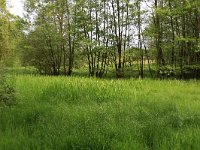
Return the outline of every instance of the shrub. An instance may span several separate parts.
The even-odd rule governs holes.
[[[174,69],[170,66],[161,66],[163,67],[159,67],[159,70],[158,68],[157,72],[158,77],[165,79],[163,78],[169,78],[174,77],[174,76],[176,73]]]
[[[6,78],[2,75],[0,75],[0,107],[11,106],[12,106],[16,104],[15,92],[14,87],[6,82]]]
[[[183,76],[186,80],[187,79],[193,78],[200,79],[200,65],[199,64],[195,64],[193,65],[185,65],[183,68],[183,72],[182,70],[183,74]]]

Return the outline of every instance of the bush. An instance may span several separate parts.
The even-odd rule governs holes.
[[[0,107],[12,106],[16,104],[16,100],[15,95],[14,87],[6,82],[6,78],[2,75],[0,75]]]
[[[160,67],[159,68],[157,71],[157,76],[163,79],[170,78],[174,78],[191,79],[200,79],[200,66],[199,64],[195,64],[193,65],[187,65],[183,66],[183,68],[178,67],[175,69],[172,67],[167,65]],[[156,72],[155,70],[154,72]]]
[[[182,71],[184,79],[190,79],[191,78],[200,79],[200,65],[198,64],[194,64],[196,65],[186,65],[183,67],[183,71]]]
[[[158,77],[165,79],[165,78],[169,78],[174,77],[174,76],[176,73],[174,69],[170,66],[161,66],[163,67],[159,67],[159,70],[158,68],[157,73]]]

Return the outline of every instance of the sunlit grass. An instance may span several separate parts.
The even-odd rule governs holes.
[[[0,109],[0,149],[67,149],[131,149],[159,149],[187,149],[200,149],[200,135],[200,83],[196,81],[189,81],[167,80],[163,81],[155,80],[136,80],[132,79],[126,80],[103,80],[92,78],[70,77],[54,77],[28,76],[17,76],[15,85],[18,104],[11,108]]]

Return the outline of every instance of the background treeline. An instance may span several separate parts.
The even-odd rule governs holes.
[[[24,35],[22,33],[19,48],[22,55],[20,55],[23,66],[34,66],[41,74],[56,75],[72,75],[74,70],[81,70],[86,67],[90,76],[102,77],[107,75],[111,72],[115,76],[119,78],[128,76],[131,77],[155,77],[166,78],[170,77],[181,78],[200,78],[200,0],[152,0],[148,1],[142,0],[25,0],[26,18],[27,23],[23,25]]]

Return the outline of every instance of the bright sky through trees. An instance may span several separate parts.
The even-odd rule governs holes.
[[[7,1],[9,9],[12,14],[17,15],[22,17],[23,15],[23,1],[25,0],[9,0]]]

